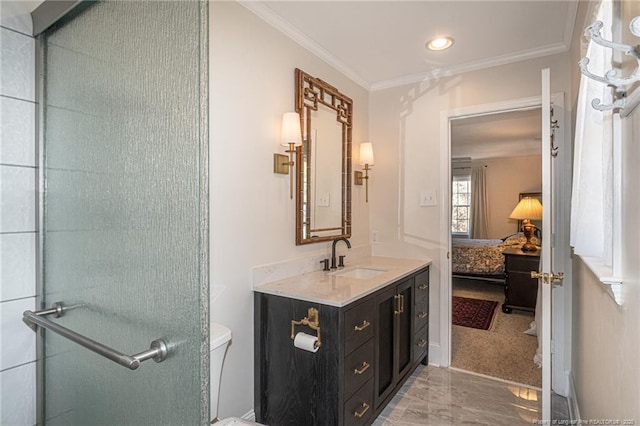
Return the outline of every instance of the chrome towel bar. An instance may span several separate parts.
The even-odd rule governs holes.
[[[29,310],[23,311],[23,320],[29,325],[36,325],[51,331],[76,343],[93,352],[132,370],[136,370],[140,365],[141,362],[151,359],[158,363],[163,361],[167,358],[168,351],[166,343],[160,339],[152,341],[149,349],[133,355],[127,355],[85,336],[82,335],[43,317],[49,315],[61,316],[64,309],[63,304],[59,302],[54,304],[52,308],[33,312]]]

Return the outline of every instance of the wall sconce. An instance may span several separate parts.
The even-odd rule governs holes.
[[[289,158],[285,155],[274,153],[274,173],[290,175],[290,198],[293,199],[293,176],[294,156],[296,152],[296,147],[302,146],[300,118],[299,114],[295,112],[288,112],[283,114],[281,132],[281,145],[289,148],[285,152],[289,153]]]
[[[355,185],[362,185],[363,179],[365,184],[366,190],[366,202],[368,202],[368,178],[369,180],[368,172],[374,164],[374,158],[373,153],[372,142],[360,143],[360,148],[359,163],[364,167],[365,175],[363,178],[362,173],[363,172],[355,171]]]

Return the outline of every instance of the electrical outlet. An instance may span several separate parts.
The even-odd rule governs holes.
[[[432,189],[430,190],[425,190],[420,192],[420,206],[436,206],[437,204],[436,191]]]

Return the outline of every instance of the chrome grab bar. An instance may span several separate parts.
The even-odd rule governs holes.
[[[163,361],[167,358],[168,350],[166,343],[161,339],[152,341],[149,349],[133,355],[127,355],[94,340],[82,335],[43,317],[47,315],[55,315],[55,317],[60,317],[65,309],[62,303],[58,302],[53,305],[51,309],[40,310],[34,312],[29,310],[23,311],[23,320],[30,325],[36,325],[56,333],[106,358],[132,370],[136,370],[140,365],[141,362],[151,359],[158,363]]]

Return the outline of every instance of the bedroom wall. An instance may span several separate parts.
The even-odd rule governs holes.
[[[442,173],[441,167],[448,163],[448,153],[442,153],[440,119],[443,111],[528,97],[540,96],[540,69],[551,68],[552,92],[569,92],[571,88],[570,75],[572,63],[568,52],[544,57],[377,91],[370,93],[370,132],[375,139],[376,163],[370,182],[371,227],[377,238],[373,248],[374,254],[394,254],[408,247],[420,247],[433,260],[430,315],[430,362],[437,364],[446,363],[440,356],[440,296],[442,286],[448,285],[448,278],[441,277],[442,264],[447,261],[448,241],[441,241],[441,228],[447,226],[448,218],[442,217],[441,206],[444,201],[439,191]],[[419,192],[426,189],[437,189],[437,207],[419,207]],[[558,364],[565,370],[565,360],[559,360]],[[378,163],[379,156],[388,159],[383,163]],[[558,306],[565,305],[563,300]]]
[[[473,163],[486,165],[486,172],[488,207],[488,238],[493,239],[503,238],[518,231],[517,220],[509,219],[509,215],[519,200],[519,194],[523,192],[540,192],[542,187],[542,172],[541,155],[519,157],[487,159]]]
[[[241,416],[253,409],[253,296],[252,287],[253,267],[330,254],[330,243],[295,246],[295,201],[289,196],[289,176],[273,174],[273,153],[285,154],[279,140],[282,113],[294,110],[294,68],[299,68],[335,86],[354,101],[353,136],[354,146],[368,139],[368,92],[236,2],[210,2],[210,153],[211,207],[210,236],[212,320],[232,329],[233,339],[227,352],[222,376],[219,417]],[[352,210],[352,250],[369,245],[369,204],[365,203],[364,186],[353,187]]]
[[[576,395],[576,400],[582,420],[597,419],[630,420],[637,423],[640,419],[640,365],[637,360],[640,347],[640,251],[638,244],[640,240],[640,228],[636,225],[640,208],[640,191],[637,184],[640,180],[640,174],[637,164],[640,153],[638,142],[640,138],[640,107],[630,117],[622,120],[623,142],[623,182],[622,189],[623,269],[622,306],[617,305],[606,288],[579,257],[574,256],[573,303],[572,329],[573,343],[572,372]],[[631,18],[640,15],[640,3],[626,0],[623,4],[624,15],[621,24],[626,28]],[[576,33],[571,51],[573,61],[577,62],[581,56],[580,34]],[[591,19],[583,18],[576,24],[576,31],[592,23]],[[574,69],[573,82],[576,94],[580,76]],[[637,44],[638,38],[627,36],[627,43]],[[586,3],[581,3],[581,16],[585,15]]]

